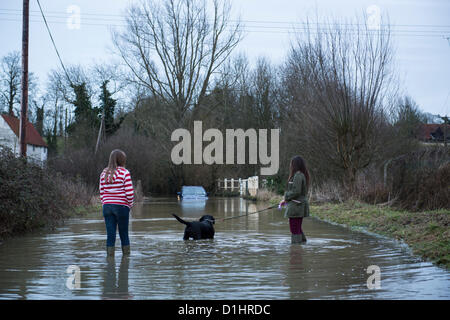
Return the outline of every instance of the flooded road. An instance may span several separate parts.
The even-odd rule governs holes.
[[[407,248],[387,239],[349,230],[310,218],[304,219],[303,228],[309,241],[302,245],[291,245],[288,221],[278,209],[224,221],[218,219],[258,211],[269,205],[255,204],[239,198],[214,198],[201,202],[180,202],[171,198],[155,198],[152,202],[133,209],[130,225],[131,256],[122,258],[119,238],[117,238],[115,259],[107,259],[105,249],[106,232],[101,211],[85,217],[70,220],[52,232],[28,235],[3,242],[0,246],[0,299],[450,299],[450,273],[412,256]],[[212,214],[216,219],[214,240],[182,241],[184,226],[170,216],[175,213],[187,220],[197,219],[204,214]],[[373,264],[380,268],[380,288],[370,290],[367,286],[367,268]],[[74,277],[71,270],[79,270],[79,278]]]

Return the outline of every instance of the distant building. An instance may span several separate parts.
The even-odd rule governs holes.
[[[0,146],[4,146],[10,148],[16,156],[20,156],[19,128],[20,128],[20,119],[3,113],[0,118]],[[30,160],[42,164],[47,160],[48,150],[48,146],[32,124],[27,121],[26,128],[27,157]]]
[[[446,136],[446,140],[450,142],[450,125],[446,124],[422,124],[419,128],[417,132],[417,138],[422,141],[427,142],[443,142],[444,140],[444,136]]]

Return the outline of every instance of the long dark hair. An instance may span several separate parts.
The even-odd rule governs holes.
[[[310,178],[309,173],[306,167],[305,161],[302,157],[298,156],[294,156],[291,160],[290,165],[290,171],[289,175],[288,182],[292,179],[296,172],[299,171],[303,173],[305,175],[306,181],[307,186],[309,187],[310,182]]]

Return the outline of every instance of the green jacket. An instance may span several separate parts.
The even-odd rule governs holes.
[[[284,199],[287,203],[287,207],[285,213],[285,217],[291,218],[296,217],[309,217],[309,204],[307,196],[308,190],[307,191],[306,178],[302,172],[299,171],[294,174],[294,176],[288,183],[288,189],[284,195]],[[298,203],[292,200],[300,201],[302,203]]]

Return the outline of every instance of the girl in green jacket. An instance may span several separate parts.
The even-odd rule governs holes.
[[[287,208],[284,216],[289,218],[289,222],[291,234],[291,243],[297,243],[306,242],[306,237],[302,229],[302,224],[303,218],[309,216],[309,205],[307,196],[310,180],[309,173],[306,167],[304,159],[299,156],[295,156],[290,163],[290,171],[287,186],[287,190],[284,196],[284,200],[280,201],[280,207],[287,205]]]

